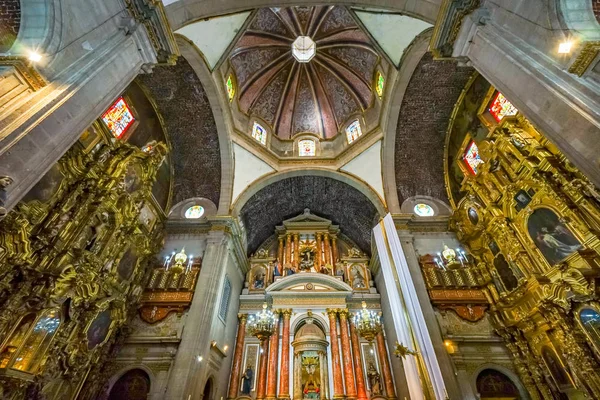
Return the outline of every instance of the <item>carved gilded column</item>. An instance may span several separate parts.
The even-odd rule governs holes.
[[[332,359],[333,389],[334,387],[333,399],[344,399],[344,391],[340,361],[340,351],[337,330],[337,310],[333,309],[327,309],[330,325],[330,335]]]
[[[349,319],[350,334],[352,347],[354,367],[355,372],[357,392],[357,396],[358,400],[367,400],[367,395],[363,369],[362,365],[363,365],[358,335],[356,329],[352,320],[352,315]]]
[[[278,260],[280,264],[280,268],[284,267],[283,266],[284,260],[284,241],[282,236],[281,235],[278,239],[279,242],[278,247]],[[282,272],[282,271],[283,270],[279,271]]]
[[[242,360],[245,337],[247,314],[238,314],[239,322],[233,361],[228,394],[228,399],[233,399],[237,398],[240,385],[240,376],[242,365]]]
[[[338,252],[337,242],[337,238],[336,236],[332,236],[331,241],[332,239],[332,245],[331,243],[332,249],[332,256],[333,254],[331,265],[332,263],[333,269],[331,270],[335,271],[336,264],[339,257]]]
[[[286,256],[285,263],[291,265],[292,261],[291,256],[291,251],[292,247],[291,240],[291,234],[289,233],[286,234],[286,239],[285,252]]]
[[[293,235],[294,243],[294,266],[298,271],[299,263],[299,257],[300,259],[299,252],[299,235],[300,234],[296,233]]]
[[[259,371],[257,383],[257,395],[256,399],[260,400],[265,399],[266,388],[267,368],[267,362],[268,352],[269,340],[266,339],[261,342],[260,351]]]
[[[380,364],[382,372],[383,384],[385,388],[386,392],[386,396],[389,398],[394,398],[396,397],[394,385],[389,361],[388,355],[387,348],[385,344],[385,340],[382,332],[379,332],[376,337],[377,347],[380,360]]]
[[[288,309],[282,311],[283,317],[282,340],[282,347],[280,369],[280,381],[278,399],[290,399],[289,386],[289,372],[290,362],[289,358],[290,340],[290,321],[292,310]]]
[[[331,264],[331,260],[330,247],[329,237],[328,233],[324,233],[323,241],[324,243],[325,260],[325,264]]]
[[[348,310],[339,310],[340,328],[340,335],[342,351],[344,378],[346,385],[346,398],[351,400],[356,399],[357,395],[354,376],[353,363],[351,352],[348,330]]]
[[[277,380],[278,359],[279,331],[279,311],[276,311],[275,333],[270,337],[269,351],[267,383],[266,398],[268,400],[276,400]]]
[[[316,235],[317,252],[316,253],[316,264],[317,262],[316,270],[320,272],[322,261],[321,255],[322,253],[322,246],[321,233],[317,232]]]

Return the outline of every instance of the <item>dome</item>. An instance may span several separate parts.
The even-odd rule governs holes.
[[[348,9],[340,6],[320,6],[314,7],[260,8],[229,55],[229,65],[235,76],[238,88],[237,107],[246,116],[259,118],[270,125],[273,133],[282,139],[289,139],[300,133],[311,133],[321,138],[329,139],[342,132],[353,119],[374,105],[375,101],[374,87],[375,77],[382,60],[368,36],[358,25]]]
[[[325,339],[325,334],[318,326],[311,322],[309,323],[307,323],[300,327],[296,333],[295,338],[298,339],[303,338],[301,339],[314,338],[321,339]]]

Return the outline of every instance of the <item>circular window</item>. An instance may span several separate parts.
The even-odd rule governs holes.
[[[414,210],[415,214],[419,216],[424,217],[434,216],[435,213],[432,207],[427,204],[421,203],[415,205]]]
[[[202,206],[196,205],[188,208],[185,213],[185,218],[190,219],[197,219],[203,216],[204,214],[204,209]]]

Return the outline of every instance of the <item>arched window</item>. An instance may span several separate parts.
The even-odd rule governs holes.
[[[54,336],[59,328],[61,321],[60,311],[57,309],[43,310],[34,322],[33,314],[27,315],[21,320],[4,347],[0,355],[0,367],[9,368],[30,373],[36,373]]]
[[[259,124],[256,122],[254,122],[253,125],[252,133],[252,137],[263,145],[266,145],[267,136],[267,132],[264,127]]]
[[[113,386],[108,397],[109,400],[146,400],[150,391],[150,378],[146,372],[140,369],[132,369],[121,376]]]
[[[424,217],[434,216],[435,212],[433,208],[429,205],[424,203],[419,203],[414,206],[414,212],[417,216]]]
[[[185,218],[188,219],[197,219],[203,216],[205,211],[203,207],[199,205],[194,205],[190,207],[185,211]]]
[[[231,102],[233,99],[235,95],[235,84],[233,78],[234,77],[230,74],[227,79],[226,84],[226,88],[228,100]]]
[[[587,335],[593,346],[600,352],[600,313],[596,309],[589,307],[583,307],[578,313],[578,318],[580,323]]]
[[[362,131],[359,120],[354,120],[346,129],[347,140],[349,144],[353,143],[356,140],[361,136],[362,136]]]
[[[299,150],[299,156],[303,157],[306,156],[315,156],[316,152],[316,145],[314,140],[310,139],[303,139],[298,142]]]

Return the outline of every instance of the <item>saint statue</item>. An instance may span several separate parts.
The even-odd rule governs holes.
[[[310,271],[314,266],[314,250],[310,248],[306,248],[300,252],[301,257],[299,265],[300,270],[306,271]]]
[[[362,289],[366,288],[366,281],[364,276],[359,266],[355,266],[351,269],[352,275],[352,285],[354,289]]]
[[[381,388],[381,384],[380,375],[375,368],[375,367],[371,361],[368,368],[367,375],[367,376],[371,390],[371,394],[374,395],[381,395],[382,393]]]
[[[242,377],[242,394],[249,395],[251,391],[252,387],[253,371],[251,367],[247,367],[246,371]]]

